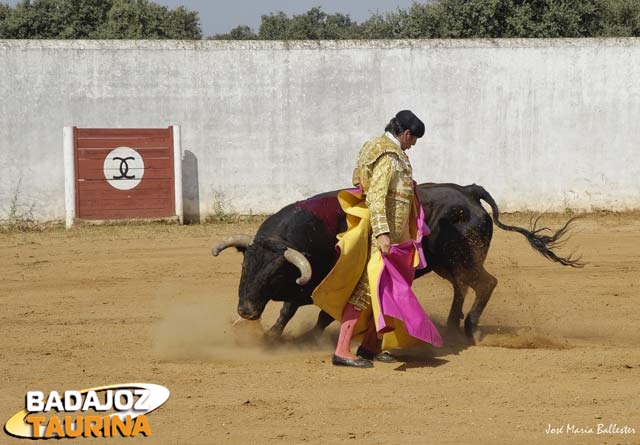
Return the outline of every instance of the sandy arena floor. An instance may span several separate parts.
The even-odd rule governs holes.
[[[214,259],[209,248],[228,233],[255,233],[257,224],[174,226],[89,227],[24,234],[0,234],[0,326],[0,420],[3,424],[23,407],[27,390],[62,391],[129,382],[157,383],[168,388],[172,395],[165,405],[148,415],[152,438],[109,439],[108,443],[189,444],[237,443],[508,444],[640,444],[640,219],[637,214],[621,215],[590,215],[579,222],[564,254],[575,246],[589,265],[578,270],[551,263],[531,250],[522,236],[496,229],[486,268],[500,280],[481,321],[482,341],[471,347],[457,335],[442,331],[446,346],[438,350],[426,347],[406,353],[406,363],[380,364],[369,370],[334,368],[329,361],[337,335],[337,322],[330,326],[316,345],[303,345],[295,337],[313,324],[318,310],[311,306],[301,309],[285,332],[284,345],[267,350],[260,342],[261,330],[274,322],[280,303],[270,303],[261,322],[231,325],[237,317],[235,309],[242,256],[230,248]],[[414,286],[425,308],[440,327],[446,321],[452,293],[448,283],[433,274],[418,280]],[[598,424],[609,430],[611,424],[635,430],[635,434],[598,433]],[[505,215],[505,222],[528,226],[528,218]],[[548,216],[547,225],[558,226],[563,217]],[[21,442],[0,433],[0,444]],[[559,434],[547,434],[549,428],[560,429]],[[465,310],[475,297],[469,294]]]

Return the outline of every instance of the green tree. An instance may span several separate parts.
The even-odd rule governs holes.
[[[295,16],[290,20],[287,36],[290,39],[309,39],[313,40],[324,39],[344,39],[357,37],[357,24],[351,20],[349,16],[338,13],[334,14],[327,14],[317,7],[311,9],[305,14]]]
[[[501,37],[506,34],[507,18],[513,13],[514,7],[512,0],[444,0],[433,6],[436,24],[433,28],[434,33],[433,37],[445,38],[449,37],[458,38],[486,38]]]
[[[399,35],[411,38],[502,38],[525,37],[582,37],[600,35],[601,25],[601,7],[593,1],[573,0],[441,0],[436,2],[424,4],[415,3],[408,11],[401,26],[403,30]]]
[[[0,25],[0,37],[5,38],[15,38],[26,39],[30,38],[41,39],[54,38],[64,30],[64,24],[63,17],[58,13],[59,5],[59,0],[44,0],[35,2],[25,1],[19,2],[14,9],[10,10]]]
[[[314,7],[304,14],[289,16],[283,12],[274,13],[262,16],[258,38],[268,40],[306,40],[359,38],[359,29],[357,23],[353,22],[348,15],[338,13],[334,14],[328,14],[322,11],[320,7]]]
[[[263,15],[261,18],[261,23],[258,34],[258,38],[266,40],[285,40],[288,26],[290,19],[284,12],[279,12],[277,13],[272,13],[268,15]]]
[[[514,6],[512,13],[507,19],[507,26],[505,34],[497,37],[518,37],[541,38],[566,37],[590,37],[602,35],[602,10],[595,1],[571,0],[513,0]]]
[[[601,6],[604,12],[603,29],[602,34],[607,36],[616,37],[627,37],[629,36],[640,37],[640,1],[636,0],[601,0]]]
[[[134,38],[141,39],[145,38],[200,39],[201,34],[197,12],[190,12],[181,7],[171,11],[164,7],[145,0],[26,0],[20,2],[13,8],[6,9],[7,5],[0,10],[0,38],[41,39],[83,39],[106,38],[111,39]]]
[[[394,20],[390,18],[390,14],[383,15],[381,14],[375,14],[360,25],[360,36],[364,39],[394,39],[394,29],[396,29],[393,24]]]
[[[6,17],[10,14],[11,10],[11,9],[8,5],[4,3],[0,3],[0,23],[4,21]]]
[[[219,40],[254,40],[258,38],[257,34],[248,26],[239,26],[232,29],[229,33],[221,34],[217,34],[208,38]]]
[[[318,6],[302,14],[289,16],[282,11],[262,16],[258,33],[247,26],[238,26],[228,33],[216,35],[210,38],[240,40],[255,39],[276,40],[442,38],[540,38],[561,37],[640,36],[640,0],[427,0],[413,3],[411,7],[383,14],[374,14],[360,25],[347,15],[339,13],[327,14]],[[198,14],[182,7],[172,10],[147,0],[22,0],[13,8],[0,2],[0,38],[32,38],[179,39],[202,39]]]
[[[306,13],[290,17],[281,12],[263,16],[258,37],[262,39],[359,39],[444,38],[536,38],[626,36],[640,36],[640,0],[434,0],[413,3],[411,7],[383,14],[374,14],[360,25],[341,14],[326,15],[320,8],[313,8]]]
[[[163,21],[163,26],[165,35],[172,39],[189,40],[197,40],[202,39],[202,32],[200,26],[198,12],[190,11],[181,6],[173,10],[168,10]]]
[[[97,37],[104,39],[201,39],[202,35],[198,25],[198,12],[188,12],[181,7],[174,11],[170,11],[165,7],[146,0],[113,0],[113,5],[107,14],[106,20],[97,31]]]

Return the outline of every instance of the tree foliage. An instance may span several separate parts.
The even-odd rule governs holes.
[[[355,38],[354,35],[358,33],[358,24],[351,20],[349,16],[340,13],[332,14],[327,14],[319,7],[315,7],[303,14],[290,16],[282,12],[274,13],[262,16],[259,32],[255,33],[248,26],[240,26],[233,29],[228,34],[220,34],[213,37],[215,39],[249,39],[272,40],[301,40],[346,39]]]
[[[640,36],[640,5],[638,0],[608,0],[608,8],[604,11],[603,32],[604,35],[617,37],[636,36]]]
[[[347,15],[339,13],[329,14],[317,6],[304,13],[290,16],[283,12],[276,12],[262,16],[260,26],[257,32],[246,26],[239,26],[224,34],[214,35],[213,39],[245,40],[249,39],[272,40],[371,39],[442,38],[540,38],[563,37],[640,37],[640,0],[425,0],[414,3],[410,7],[382,14],[373,14],[359,25]],[[172,10],[148,0],[22,0],[13,8],[0,2],[0,38],[122,39],[202,39],[198,14],[181,7]]]
[[[14,8],[0,3],[0,38],[16,39],[202,39],[202,34],[200,30],[198,13],[189,11],[182,7],[172,10],[147,0],[26,0],[18,2]]]
[[[308,39],[381,39],[430,38],[538,38],[571,37],[640,36],[640,0],[433,0],[413,3],[411,7],[383,14],[374,14],[361,24],[352,21],[349,16],[338,13],[329,15],[316,6],[304,14],[288,16],[283,11],[262,16],[261,25],[257,33],[245,26],[236,28],[229,33],[213,36],[219,39],[255,39],[278,40]]]

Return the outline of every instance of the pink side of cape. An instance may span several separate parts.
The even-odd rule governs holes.
[[[404,324],[408,334],[413,337],[438,347],[442,346],[442,339],[437,329],[420,304],[411,287],[414,276],[413,260],[415,249],[414,240],[401,244],[392,246],[389,255],[383,257],[383,267],[379,277],[378,286],[378,295],[381,311],[378,320],[378,326],[381,332],[388,329],[385,319],[386,316],[401,320]]]
[[[437,329],[420,304],[411,287],[414,278],[415,270],[413,266],[414,255],[417,249],[419,259],[418,270],[427,266],[421,242],[422,237],[430,235],[430,230],[424,219],[424,210],[418,198],[415,182],[414,183],[414,191],[418,210],[417,221],[418,233],[417,240],[411,240],[404,243],[391,246],[389,255],[383,257],[383,266],[378,279],[378,297],[381,310],[378,319],[379,332],[384,332],[392,329],[385,321],[385,315],[403,321],[408,334],[413,337],[438,347],[442,347],[442,339]],[[348,190],[354,194],[362,194],[362,188]]]

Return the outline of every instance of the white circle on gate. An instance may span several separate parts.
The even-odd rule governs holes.
[[[104,161],[103,168],[104,175],[110,185],[115,188],[121,190],[129,190],[135,188],[141,181],[144,174],[144,162],[142,156],[134,149],[127,147],[119,147],[112,150],[107,156]]]

